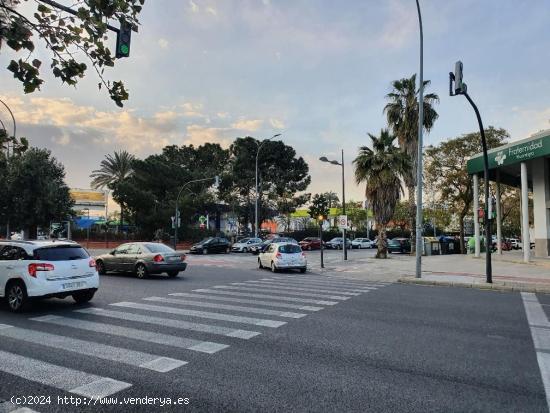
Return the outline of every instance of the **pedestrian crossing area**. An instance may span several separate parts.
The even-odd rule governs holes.
[[[103,307],[79,307],[62,315],[55,313],[28,317],[24,326],[0,323],[0,342],[10,341],[23,348],[28,344],[63,353],[67,359],[86,357],[97,360],[97,363],[57,363],[40,358],[40,354],[25,355],[0,348],[0,374],[7,374],[64,392],[92,399],[101,399],[128,389],[133,385],[127,376],[111,377],[116,374],[102,374],[101,362],[123,366],[154,374],[168,375],[174,372],[193,375],[193,361],[200,357],[214,357],[217,353],[230,351],[230,347],[308,317],[313,317],[320,312],[357,297],[384,287],[389,284],[310,274],[275,274],[264,278],[230,283],[186,291],[175,291],[163,296],[150,296],[134,301],[113,302]],[[33,411],[23,407],[0,402],[0,412],[14,412]]]

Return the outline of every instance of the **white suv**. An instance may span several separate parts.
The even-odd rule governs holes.
[[[51,298],[49,297],[64,298],[71,295],[78,304],[90,301],[99,287],[99,277],[96,270],[95,261],[83,247],[71,241],[13,241],[0,241],[0,297],[5,297],[10,310],[16,312],[24,310],[31,297]]]

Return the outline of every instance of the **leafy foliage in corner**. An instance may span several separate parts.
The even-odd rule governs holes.
[[[329,210],[329,200],[325,194],[315,194],[311,200],[311,204],[308,210],[308,214],[309,214],[311,218],[317,221],[321,224],[322,220],[319,220],[319,217],[323,217],[323,220],[328,218]]]
[[[43,42],[51,54],[50,68],[54,76],[60,79],[62,83],[74,86],[85,76],[88,66],[83,60],[89,61],[100,79],[99,88],[104,86],[117,106],[122,107],[124,101],[128,99],[128,93],[121,81],[109,81],[104,78],[104,69],[115,65],[114,56],[107,45],[107,41],[114,42],[114,35],[108,36],[108,22],[128,24],[136,31],[139,24],[138,17],[145,0],[88,0],[76,3],[76,16],[52,7],[38,1],[34,14],[27,13],[28,7],[24,7],[29,0],[0,0],[0,52],[7,47],[21,57],[16,60],[11,60],[7,68],[22,84],[25,93],[31,93],[40,88],[44,81],[41,76],[42,61],[34,57],[36,50],[36,37]]]

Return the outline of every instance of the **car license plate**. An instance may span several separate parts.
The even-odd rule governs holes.
[[[71,289],[83,287],[86,285],[86,282],[73,282],[71,283],[66,283],[62,284],[62,288],[65,289]]]
[[[181,258],[176,256],[169,257],[169,260],[172,261],[177,261],[181,260]]]

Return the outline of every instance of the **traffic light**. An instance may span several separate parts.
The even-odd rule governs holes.
[[[130,47],[132,26],[127,23],[121,23],[119,31],[117,34],[116,55],[115,53],[116,58],[129,57],[130,51]]]
[[[457,61],[455,64],[454,80],[455,82],[455,91],[454,89],[455,94],[459,94],[467,92],[466,88],[466,84],[463,83],[463,65],[461,61]]]

